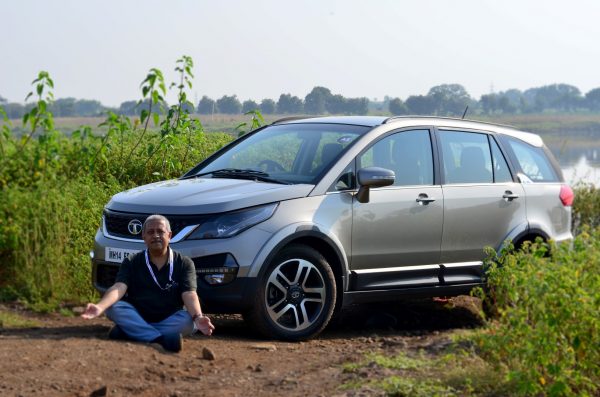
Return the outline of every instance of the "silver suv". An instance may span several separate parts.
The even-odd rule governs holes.
[[[243,313],[246,320],[266,336],[296,341],[317,335],[328,323],[334,312],[349,304],[411,296],[448,296],[466,293],[482,283],[482,262],[486,245],[499,250],[508,239],[517,244],[540,237],[558,242],[572,238],[570,227],[573,192],[564,182],[561,171],[539,136],[503,126],[463,120],[423,117],[328,117],[281,120],[241,137],[204,160],[180,178],[147,185],[116,194],[105,207],[93,254],[93,283],[101,292],[111,285],[125,255],[144,249],[140,226],[149,214],[159,213],[169,217],[173,230],[172,247],[193,259],[198,277],[198,292],[208,313]]]

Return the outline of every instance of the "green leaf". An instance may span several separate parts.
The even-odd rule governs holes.
[[[26,101],[33,95],[33,92],[29,92],[25,98],[25,102]]]
[[[43,84],[38,84],[36,88],[36,89],[38,96],[41,96],[44,87]]]
[[[145,109],[143,109],[140,114],[140,122],[143,124],[148,116],[148,111]]]
[[[159,114],[157,113],[153,113],[154,124],[156,127],[159,123]]]

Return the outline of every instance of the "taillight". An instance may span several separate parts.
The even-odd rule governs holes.
[[[562,185],[561,188],[560,192],[559,197],[561,201],[564,206],[571,206],[573,203],[574,197],[574,193],[572,189],[567,185]]]

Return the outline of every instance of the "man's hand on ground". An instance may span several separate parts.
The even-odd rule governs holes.
[[[98,305],[92,303],[88,303],[85,310],[81,315],[82,318],[87,319],[92,319],[97,317],[101,315],[103,311]]]
[[[203,316],[196,318],[195,323],[196,327],[205,335],[210,336],[215,328],[211,321],[208,317],[204,316]]]

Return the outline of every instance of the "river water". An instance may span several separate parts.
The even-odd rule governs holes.
[[[565,180],[572,186],[582,182],[600,187],[600,140],[596,141],[592,141],[588,138],[584,140],[569,138],[568,140],[554,141],[546,143],[560,164]]]

